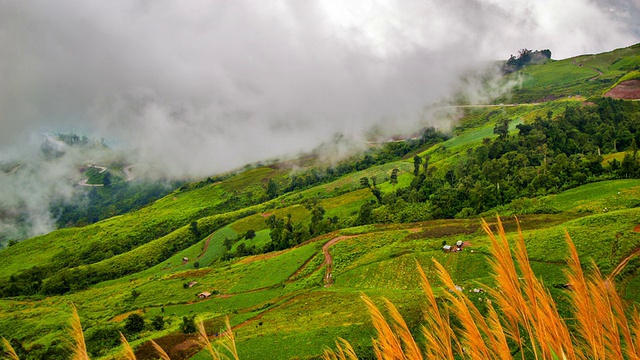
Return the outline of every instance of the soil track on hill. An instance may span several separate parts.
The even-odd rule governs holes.
[[[618,99],[622,99],[631,100],[640,99],[640,80],[629,80],[620,83],[604,95],[606,97],[610,97]]]
[[[322,266],[326,266],[326,271],[324,279],[325,283],[325,287],[330,287],[333,283],[332,272],[332,268],[333,260],[329,250],[330,247],[338,242],[355,237],[355,234],[350,236],[340,236],[333,239],[324,244],[322,250],[324,254],[325,260]]]
[[[79,184],[79,185],[87,187],[100,187],[105,186],[102,184],[89,184],[87,183],[89,179],[90,178],[86,178],[77,183]],[[89,168],[96,168],[100,169],[99,174],[105,172],[107,169],[107,167],[100,166],[96,165],[89,165]]]

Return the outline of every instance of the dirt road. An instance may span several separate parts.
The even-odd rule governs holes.
[[[100,187],[105,186],[102,184],[89,184],[87,183],[89,179],[90,178],[85,178],[78,182],[78,185],[88,187]],[[96,168],[100,169],[99,173],[102,173],[106,171],[107,169],[106,167],[95,165],[89,165],[89,168]]]
[[[325,259],[323,266],[326,265],[326,270],[324,279],[325,287],[330,287],[333,283],[332,270],[333,260],[329,250],[330,247],[340,241],[355,237],[356,236],[340,236],[331,240],[324,244],[322,249]]]

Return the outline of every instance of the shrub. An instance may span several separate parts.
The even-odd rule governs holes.
[[[153,328],[153,329],[158,331],[163,329],[164,327],[164,318],[161,316],[155,316],[151,321],[151,325]]]
[[[135,334],[141,332],[144,328],[145,322],[144,324],[144,319],[141,315],[133,313],[126,320],[124,329],[127,333],[131,334]]]
[[[190,317],[184,316],[182,320],[181,329],[182,333],[188,334],[193,333],[195,333],[197,329],[195,324],[194,317]]]

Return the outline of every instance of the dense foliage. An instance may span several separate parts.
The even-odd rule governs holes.
[[[139,183],[129,183],[121,182],[107,187],[92,187],[88,191],[75,194],[73,199],[64,202],[60,201],[52,204],[50,211],[56,216],[56,224],[58,228],[87,225],[114,216],[123,214],[140,208],[164,196],[180,184],[173,182]]]
[[[441,169],[432,166],[417,175],[409,187],[398,189],[394,195],[386,195],[382,204],[369,203],[362,206],[359,223],[396,222],[404,220],[403,213],[414,204],[423,203],[433,218],[445,218],[464,217],[478,214],[518,199],[555,193],[587,183],[604,179],[633,178],[640,176],[637,143],[640,139],[640,107],[638,103],[602,98],[595,104],[569,105],[560,116],[552,118],[551,114],[545,118],[538,117],[532,123],[517,125],[517,134],[509,134],[509,119],[498,120],[494,129],[495,139],[485,139],[481,145],[468,151],[456,165]],[[602,154],[619,152],[628,151],[622,161],[614,160],[604,167]]]

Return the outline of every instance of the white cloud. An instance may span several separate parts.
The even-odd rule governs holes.
[[[139,151],[140,161],[161,163],[176,174],[207,175],[260,159],[311,148],[341,132],[354,136],[375,125],[408,129],[427,122],[440,124],[437,118],[424,119],[423,109],[458,87],[458,76],[485,65],[487,60],[505,59],[520,48],[551,49],[555,58],[612,49],[638,42],[638,3],[619,0],[604,2],[585,0],[546,1],[522,0],[324,1],[320,2],[280,1],[155,1],[117,0],[100,2],[28,0],[0,2],[0,160],[10,158],[32,133],[44,130],[73,131],[110,139]]]

